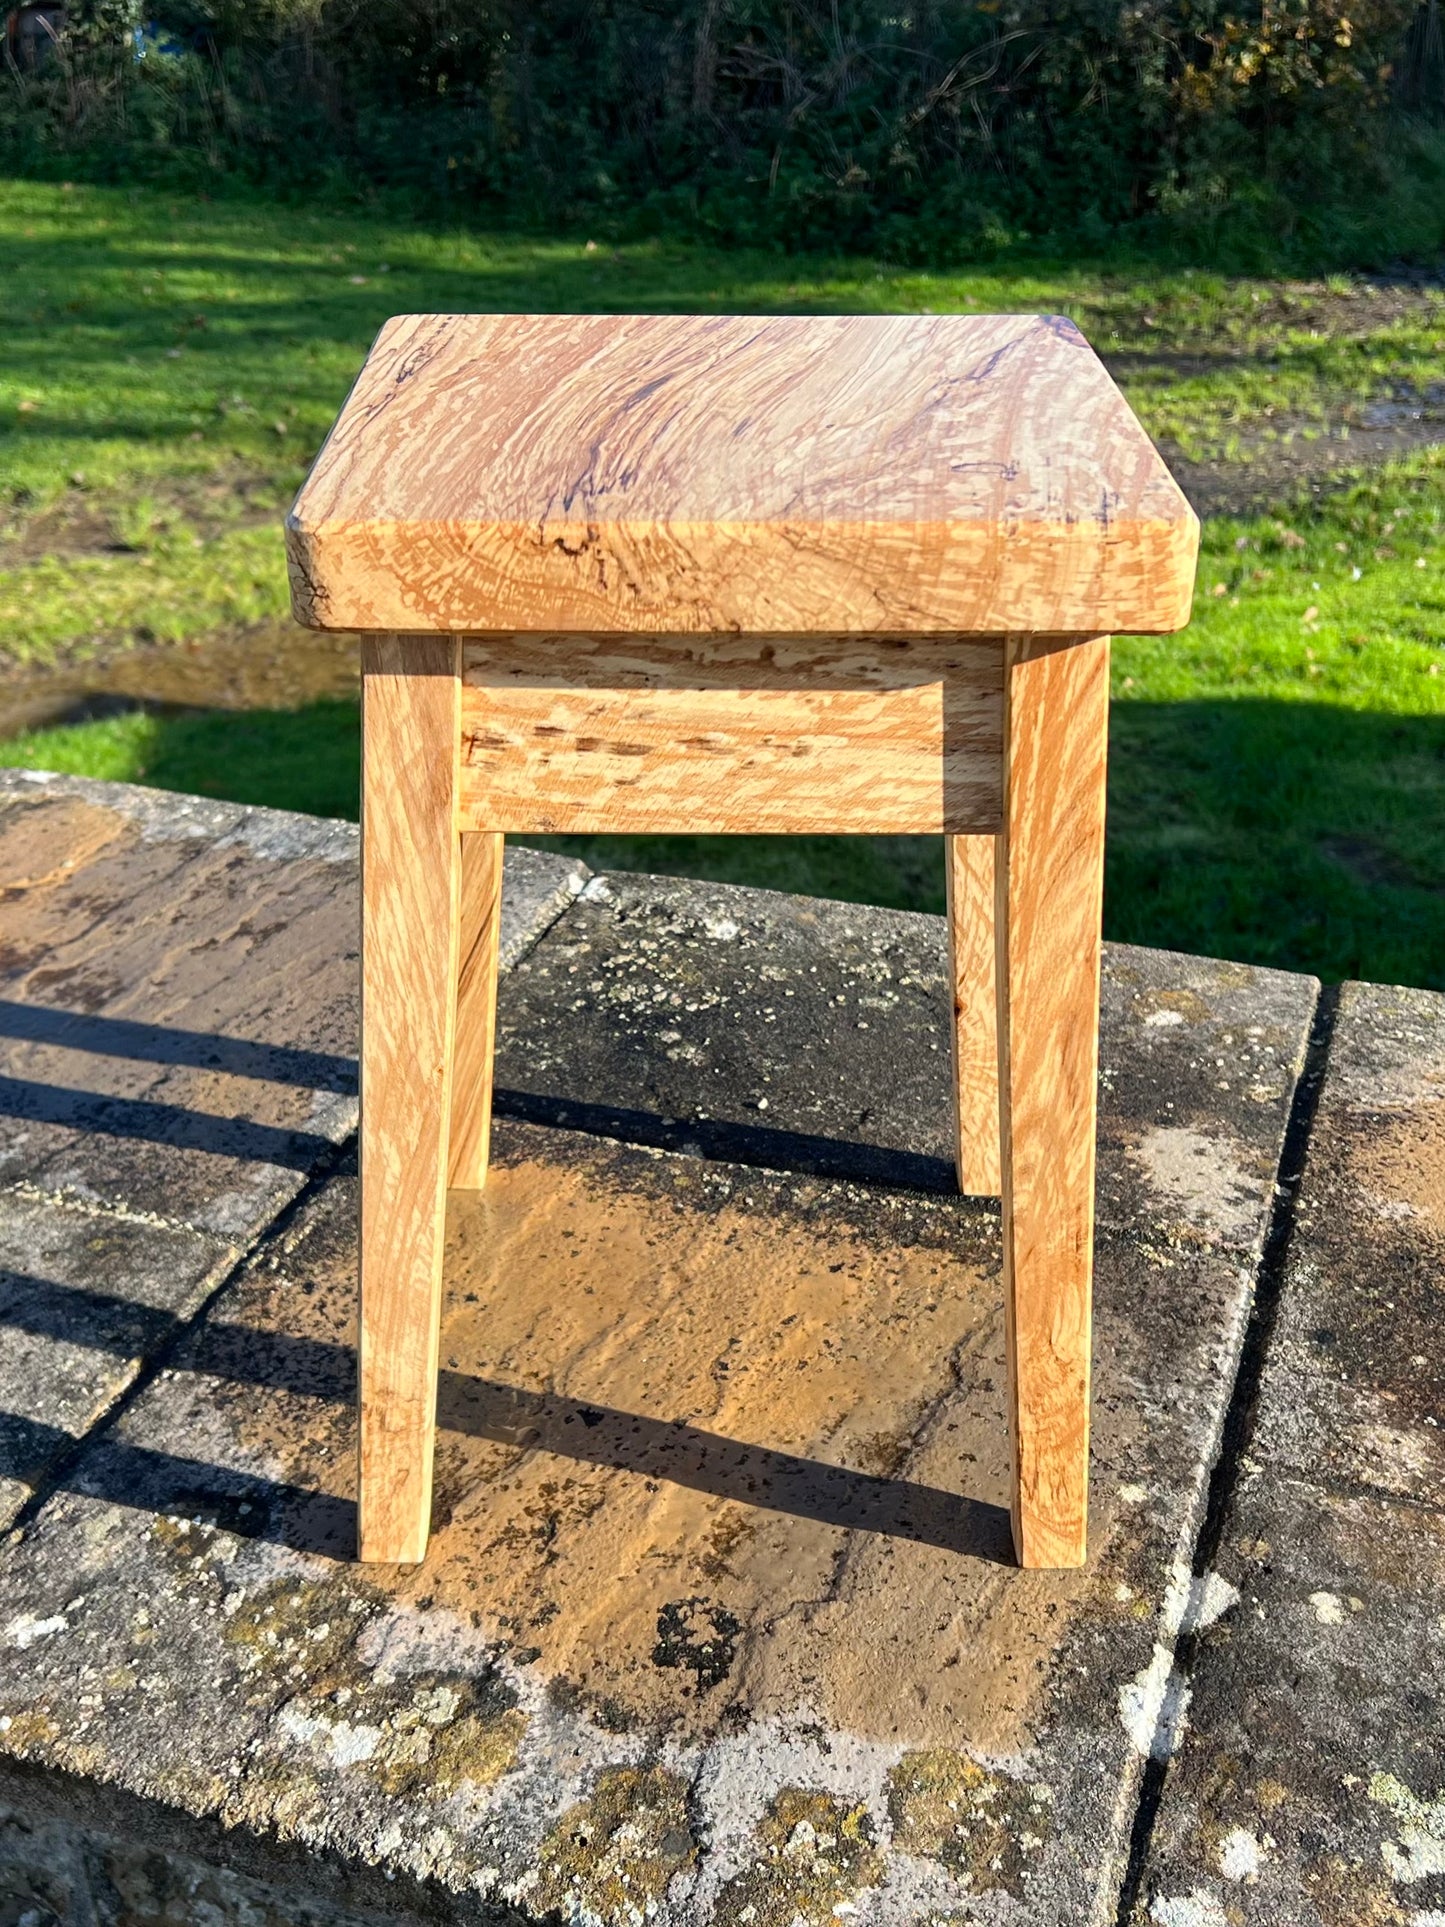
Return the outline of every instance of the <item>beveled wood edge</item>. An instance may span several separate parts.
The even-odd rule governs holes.
[[[690,604],[626,603],[613,592],[596,593],[560,573],[549,578],[549,556],[559,543],[596,546],[599,528],[585,524],[537,524],[390,522],[305,524],[293,511],[286,519],[285,540],[293,619],[311,629],[393,634],[582,633],[617,635],[712,634],[982,635],[1034,633],[1025,626],[962,627],[908,616],[909,597],[929,601],[940,594],[937,566],[923,583],[884,578],[883,586],[894,600],[890,621],[824,622],[805,630],[786,625],[767,630],[715,615],[714,582],[728,574],[728,552],[748,550],[754,565],[772,560],[793,582],[815,562],[824,573],[816,594],[831,596],[829,547],[842,529],[865,544],[871,535],[883,551],[906,532],[897,524],[725,524],[609,523],[601,526],[606,539],[623,547],[663,540],[686,547],[707,534],[698,576],[704,591],[693,605],[704,618],[689,625]],[[1072,550],[1079,575],[1118,574],[1120,586],[1080,584],[1075,593],[1097,595],[1096,619],[1068,635],[1179,633],[1192,616],[1200,530],[1198,514],[1181,494],[1179,517],[1114,524],[1047,522],[916,525],[905,533],[922,553],[931,543],[953,553],[951,596],[962,599],[957,577],[972,574],[964,550],[978,548],[977,572],[982,582],[999,575],[999,557],[989,541],[1002,527],[1061,558]],[[490,631],[473,621],[414,625],[407,599],[427,592],[425,583],[410,583],[387,551],[402,537],[439,557],[431,573],[442,578],[487,538],[520,557],[537,554],[536,567],[508,575],[512,586],[539,598],[578,599],[586,618],[533,625],[513,622]],[[1146,598],[1128,592],[1142,572],[1157,578]],[[369,564],[366,597],[357,591],[358,550]],[[1115,568],[1110,552],[1127,554],[1128,570]],[[1032,594],[1025,580],[1013,594],[1025,600]]]

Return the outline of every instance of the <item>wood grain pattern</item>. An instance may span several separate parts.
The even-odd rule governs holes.
[[[454,1189],[481,1189],[485,1182],[489,1159],[500,935],[504,841],[502,834],[476,833],[462,836],[460,933],[450,1125],[449,1184]]]
[[[951,979],[953,987],[952,1082],[958,1184],[964,1194],[997,1197],[1001,1190],[998,1017],[996,990],[994,907],[997,837],[988,835],[954,836],[949,838],[945,867]]]
[[[357,630],[824,633],[1166,632],[1187,621],[1198,536],[1197,519],[1102,365],[1071,321],[1052,316],[419,316],[387,322],[287,521],[295,612],[309,626]]]
[[[363,638],[361,1179],[360,1460],[360,1555],[363,1560],[416,1562],[424,1556],[429,1525],[459,916],[459,843],[455,819],[459,733],[459,649],[450,639]]]
[[[996,828],[1002,819],[1002,639],[597,637],[508,635],[469,639],[463,645],[461,821],[464,828],[514,832],[913,833]]]
[[[1015,1470],[1014,1539],[1020,1564],[1039,1567],[1079,1566],[1086,1558],[1097,1045],[1108,700],[1109,639],[1101,638],[1072,647],[1038,652],[1023,643],[1010,644],[1006,688],[1006,801],[996,880],[1005,1298]]]
[[[386,324],[287,522],[294,608],[304,623],[374,635],[364,646],[361,1540],[364,1558],[420,1559],[428,1527],[445,1181],[479,1186],[488,1158],[502,844],[504,832],[948,833],[955,1091],[960,1185],[1003,1195],[1017,1551],[1024,1565],[1075,1565],[1086,1555],[1094,1134],[1108,650],[1102,631],[1169,632],[1188,620],[1199,524],[1148,439],[1076,328],[1058,317],[409,316]]]

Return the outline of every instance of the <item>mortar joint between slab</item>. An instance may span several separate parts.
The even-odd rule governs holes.
[[[1261,1381],[1278,1317],[1297,1214],[1298,1198],[1313,1132],[1340,1000],[1340,985],[1324,986],[1318,994],[1279,1156],[1269,1221],[1256,1270],[1252,1302],[1211,1477],[1204,1517],[1195,1545],[1191,1571],[1197,1580],[1207,1575],[1218,1552],[1234,1494],[1254,1432]],[[1115,1927],[1129,1927],[1134,1920],[1151,1851],[1154,1829],[1173,1755],[1149,1756],[1141,1777],[1124,1876],[1115,1915]],[[1174,1647],[1173,1670],[1182,1683],[1191,1679],[1198,1656],[1203,1628],[1184,1625]]]

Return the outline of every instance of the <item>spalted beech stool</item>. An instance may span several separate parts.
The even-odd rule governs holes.
[[[1073,1566],[1085,1560],[1098,999],[1110,631],[1172,632],[1188,620],[1198,533],[1196,516],[1078,329],[1058,317],[419,316],[385,325],[287,523],[295,612],[308,626],[363,632],[360,1551],[365,1560],[420,1561],[429,1529],[445,1192],[484,1184],[487,1166],[504,832],[944,833],[947,845],[958,1182],[967,1192],[1002,1195],[1016,1553],[1025,1566]]]

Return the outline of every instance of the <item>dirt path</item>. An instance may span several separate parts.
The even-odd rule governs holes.
[[[235,529],[278,524],[286,509],[271,479],[236,465],[204,477],[185,476],[156,482],[136,495],[152,505],[154,529],[179,524],[204,541]],[[136,553],[138,546],[124,539],[114,497],[99,502],[89,493],[82,470],[75,472],[71,486],[55,505],[33,514],[18,513],[13,525],[0,527],[0,568],[12,569],[48,558],[71,560],[92,556]]]
[[[1192,461],[1165,439],[1159,445],[1170,467],[1201,517],[1250,515],[1309,493],[1321,494],[1356,481],[1362,473],[1430,447],[1445,445],[1445,390],[1430,390],[1342,412],[1323,424],[1301,417],[1276,419],[1267,432],[1245,431],[1239,436],[1240,452],[1235,459],[1204,463]]]

